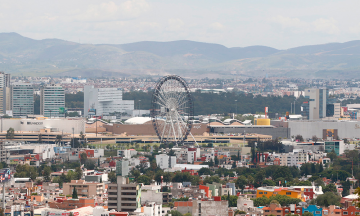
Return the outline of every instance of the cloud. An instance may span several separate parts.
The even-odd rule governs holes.
[[[286,29],[291,31],[295,33],[301,33],[318,32],[333,35],[331,34],[336,34],[340,32],[339,28],[337,26],[337,22],[336,20],[332,18],[328,19],[323,18],[315,19],[317,20],[311,22],[307,22],[303,21],[298,18],[285,17],[280,15],[275,17],[274,17],[270,20],[274,23],[278,24],[283,28],[281,29]]]
[[[76,17],[77,21],[97,22],[126,20],[133,19],[138,17],[149,9],[149,4],[144,0],[129,0],[118,4],[112,1],[106,2],[99,4],[89,4],[85,12],[80,12]]]
[[[170,31],[178,31],[182,30],[185,24],[181,19],[177,18],[178,19],[168,19],[168,25],[167,30]]]
[[[211,24],[210,23],[210,27],[212,30],[219,31],[223,30],[225,27],[219,22],[215,22]]]
[[[328,19],[321,18],[319,19],[318,19],[313,22],[312,23],[313,28],[315,31],[322,32],[328,34],[338,34],[340,31],[338,27],[337,26],[337,21],[332,18]]]

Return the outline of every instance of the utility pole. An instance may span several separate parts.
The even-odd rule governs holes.
[[[72,144],[72,148],[74,148],[74,127],[72,128],[73,132],[73,137]]]
[[[236,109],[235,115],[237,115],[237,99],[236,101],[235,99]]]

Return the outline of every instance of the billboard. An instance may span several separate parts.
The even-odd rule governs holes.
[[[10,181],[11,177],[10,170],[9,168],[3,168],[5,169],[0,169],[0,182],[2,183]]]
[[[66,112],[66,111],[65,107],[59,107],[59,114],[65,114]]]
[[[88,109],[88,115],[96,115],[96,109],[92,108],[90,109]]]

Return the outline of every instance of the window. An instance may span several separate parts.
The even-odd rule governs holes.
[[[286,195],[291,195],[291,192],[286,192]]]
[[[259,194],[263,194],[263,192],[259,192]]]
[[[269,210],[265,210],[265,212],[271,212]]]
[[[321,212],[320,211],[316,211],[315,214],[321,214]]]
[[[267,194],[267,192],[264,192],[264,194]]]
[[[287,209],[285,209],[285,213],[288,213],[290,211]]]
[[[344,210],[343,215],[348,215],[348,213],[349,212],[345,211]]]

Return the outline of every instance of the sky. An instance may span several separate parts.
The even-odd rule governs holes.
[[[255,45],[263,45],[281,49],[286,49],[298,46],[358,40],[360,36],[360,1],[356,0],[246,0],[114,0],[63,0],[59,1],[39,0],[23,0],[9,1],[1,0],[0,5],[0,32],[15,32],[34,39],[40,39],[55,38],[83,43],[96,44],[121,44],[142,41],[162,41],[189,40],[221,44],[228,47],[243,47]]]

